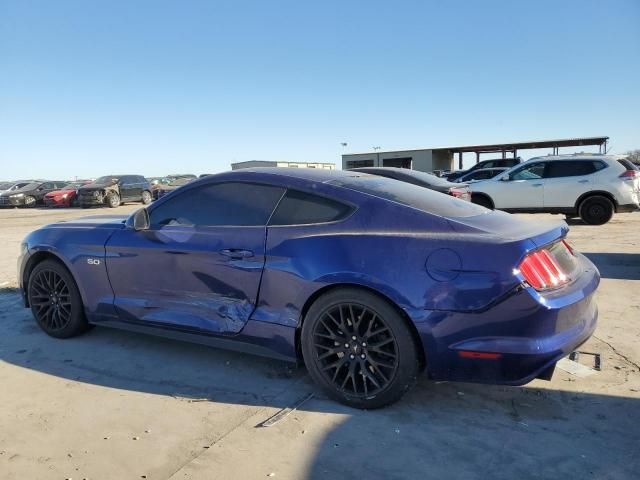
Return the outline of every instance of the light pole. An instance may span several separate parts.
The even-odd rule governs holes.
[[[379,151],[381,148],[380,146],[373,146],[375,147],[371,147],[376,151],[377,158],[376,165],[378,167],[380,166],[380,162]]]

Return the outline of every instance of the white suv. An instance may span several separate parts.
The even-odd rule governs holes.
[[[581,217],[586,223],[596,225],[604,224],[610,220],[614,212],[631,212],[639,209],[640,193],[640,172],[635,165],[622,156],[576,154],[533,158],[504,172],[491,179],[473,184],[472,188],[472,201],[488,208],[504,210],[510,212],[535,213],[541,212],[565,214],[569,217]]]

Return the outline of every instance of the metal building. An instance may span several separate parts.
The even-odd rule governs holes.
[[[456,158],[458,162],[458,169],[462,169],[462,157],[464,153],[475,153],[476,163],[489,157],[481,158],[481,154],[491,154],[491,158],[507,158],[507,154],[516,158],[519,150],[550,148],[552,154],[557,154],[560,147],[591,146],[599,146],[599,153],[606,153],[606,148],[609,137],[603,137],[590,137],[495,144],[459,146],[405,150],[385,151],[375,150],[371,152],[348,154],[342,155],[342,168],[346,169],[362,167],[392,167],[407,168],[426,172],[454,170]]]
[[[278,167],[301,168],[310,168],[335,170],[336,166],[335,163],[307,162],[272,161],[254,160],[234,163],[231,164],[232,171],[245,168],[266,167]]]

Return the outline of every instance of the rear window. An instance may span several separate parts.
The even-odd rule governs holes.
[[[328,183],[395,202],[432,214],[454,218],[475,216],[486,213],[486,209],[473,203],[457,199],[451,196],[411,184],[399,182],[392,179],[367,175],[359,177],[347,177],[334,180]]]
[[[331,199],[289,189],[279,204],[269,223],[274,226],[315,224],[336,221],[346,217],[352,211],[351,207]]]

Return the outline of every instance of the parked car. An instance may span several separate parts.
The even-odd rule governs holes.
[[[488,168],[478,169],[465,174],[454,181],[459,182],[470,183],[485,180],[492,178],[501,173],[505,172],[508,168],[503,167],[501,168]]]
[[[19,266],[20,289],[39,326],[52,337],[68,338],[85,332],[90,324],[110,326],[303,362],[314,380],[334,398],[354,407],[377,408],[398,400],[413,384],[423,369],[434,379],[521,385],[535,378],[550,378],[556,362],[587,340],[596,328],[597,309],[593,298],[600,276],[590,260],[571,249],[565,241],[568,228],[564,222],[540,224],[501,212],[496,212],[412,184],[352,171],[267,168],[232,171],[199,179],[128,216],[96,216],[44,226],[28,235],[22,244]]]
[[[571,217],[580,216],[587,224],[598,225],[608,222],[615,212],[620,213],[638,210],[640,198],[640,171],[628,160],[616,156],[602,155],[587,155],[582,154],[534,158],[489,180],[475,184],[472,188],[472,201],[483,206],[512,212],[534,213],[538,212],[561,213]]]
[[[471,201],[471,195],[469,190],[466,185],[462,184],[453,183],[447,180],[428,173],[414,170],[392,167],[363,167],[349,170],[393,179],[408,183],[453,196],[462,200]]]
[[[79,205],[84,208],[96,205],[108,206],[114,208],[125,202],[141,202],[146,205],[152,202],[151,187],[148,181],[142,175],[107,175],[97,179],[92,183],[79,188],[77,193]]]
[[[61,181],[36,181],[25,184],[20,187],[10,189],[0,193],[0,206],[27,207],[27,208],[34,207],[43,203],[44,196],[50,192],[64,187],[67,182]]]
[[[48,193],[44,196],[44,205],[50,207],[54,206],[69,207],[77,205],[77,193],[78,189],[85,185],[85,182],[71,182],[62,189],[53,191]]]
[[[194,175],[184,175],[180,176],[171,177],[168,184],[159,183],[152,188],[152,194],[154,201],[161,197],[170,192],[198,178]]]
[[[480,169],[495,168],[511,168],[522,162],[520,156],[515,158],[505,158],[486,160],[477,163],[472,167],[468,169],[455,171],[446,175],[446,178],[450,181],[454,181],[464,175]]]

